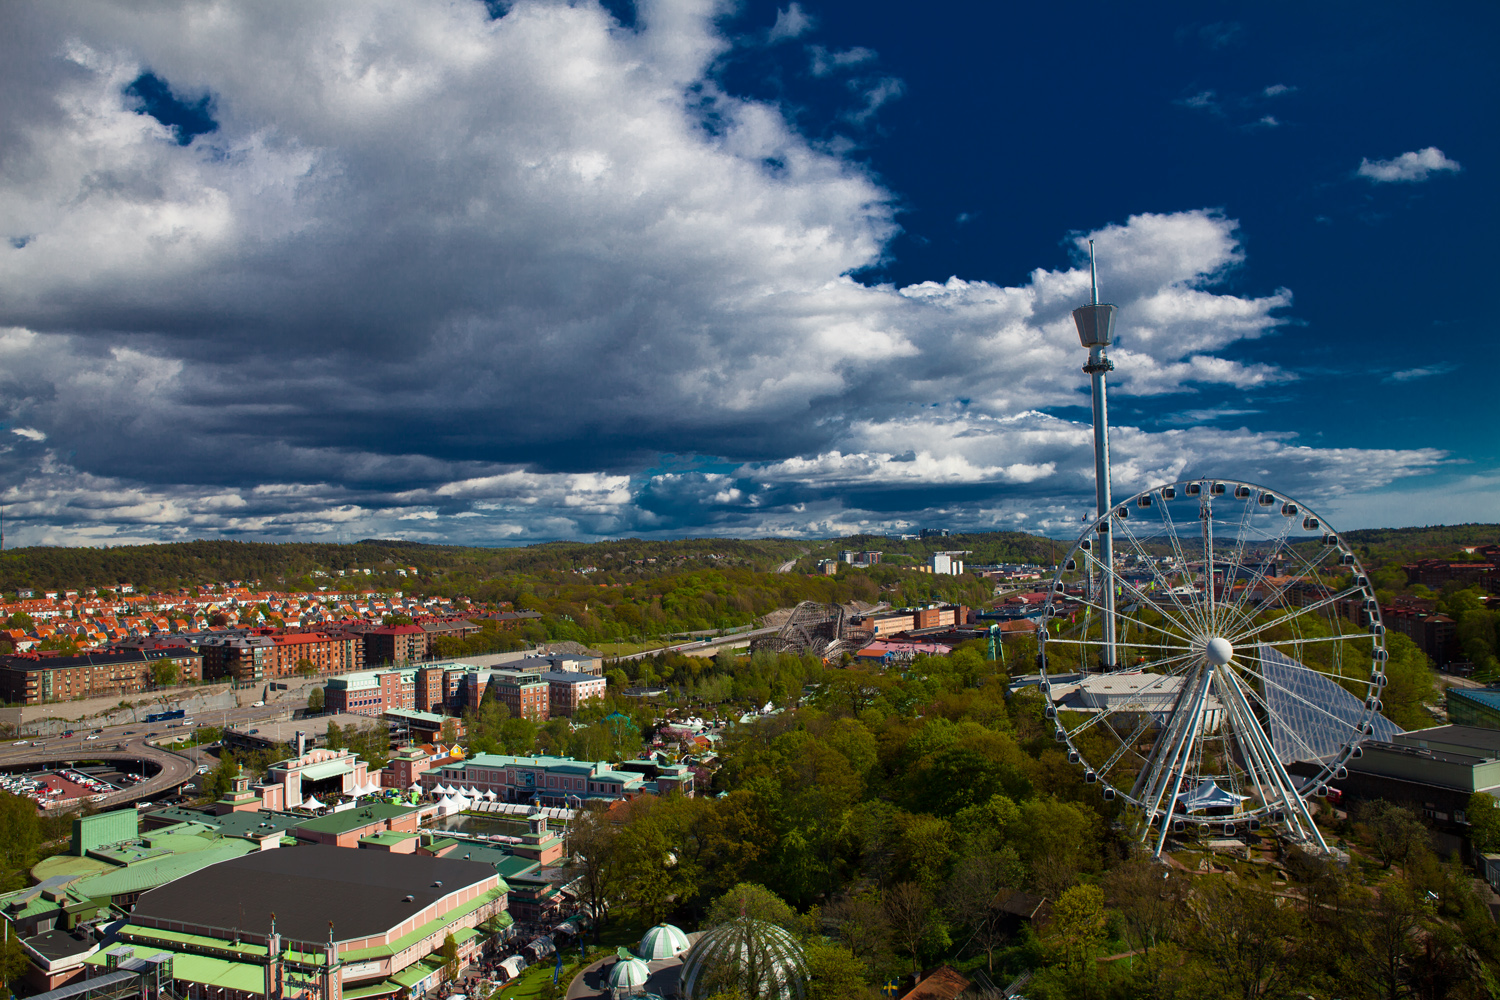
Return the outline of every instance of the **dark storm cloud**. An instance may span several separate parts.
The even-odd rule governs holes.
[[[11,242],[0,250],[0,416],[43,436],[9,442],[5,502],[34,540],[82,541],[232,535],[291,537],[343,531],[484,541],[697,531],[794,533],[900,524],[935,508],[978,525],[1052,518],[1057,496],[1084,496],[1089,459],[1085,430],[1041,412],[1078,403],[1077,346],[1067,312],[1087,294],[1084,270],[1037,271],[1019,288],[964,281],[872,288],[846,277],[878,260],[895,231],[893,200],[859,165],[806,140],[774,106],[720,93],[708,69],[727,47],[711,3],[669,0],[639,5],[631,32],[596,4],[288,3],[209,8],[164,2],[17,5],[0,61],[0,199]],[[1097,231],[1106,288],[1131,321],[1117,358],[1120,392],[1153,394],[1251,388],[1291,378],[1278,368],[1224,357],[1225,348],[1275,331],[1291,293],[1242,298],[1219,288],[1243,258],[1234,222],[1207,210],[1135,217]],[[1155,474],[1197,453],[1169,435],[1141,435],[1121,474]],[[1384,482],[1433,463],[1436,452],[1361,452]],[[734,473],[650,473],[666,452],[713,456]],[[1283,440],[1245,433],[1267,464],[1303,462]],[[1334,453],[1307,451],[1305,462],[1330,466]]]

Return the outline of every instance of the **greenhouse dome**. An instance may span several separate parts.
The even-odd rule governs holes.
[[[690,945],[684,932],[674,925],[663,923],[650,928],[642,938],[637,949],[637,955],[648,961],[662,960],[673,958],[689,949]]]
[[[769,1000],[773,998],[803,1000],[807,991],[808,975],[802,949],[789,932],[773,924],[745,916],[741,916],[708,930],[688,951],[680,973],[679,992],[687,1000],[701,1000],[725,989],[736,988],[748,1000]]]
[[[632,955],[624,947],[617,950],[617,961],[610,967],[607,977],[608,988],[615,992],[628,994],[638,992],[645,986],[650,974],[649,968],[646,962]]]

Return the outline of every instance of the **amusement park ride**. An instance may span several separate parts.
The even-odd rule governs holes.
[[[1232,479],[1197,477],[1147,489],[1117,504],[1111,496],[1106,379],[1117,307],[1099,302],[1093,245],[1090,240],[1091,302],[1073,313],[1092,383],[1097,515],[1057,565],[1039,638],[1039,683],[1057,742],[1106,800],[1123,802],[1148,847],[1159,856],[1170,834],[1189,830],[1230,835],[1271,826],[1313,850],[1329,850],[1313,821],[1309,800],[1326,795],[1367,740],[1400,731],[1379,714],[1387,651],[1375,593],[1353,550],[1316,512],[1276,489]]]

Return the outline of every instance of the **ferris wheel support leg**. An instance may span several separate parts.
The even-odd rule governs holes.
[[[1252,735],[1259,727],[1249,710],[1248,702],[1239,697],[1234,677],[1221,669],[1215,681],[1227,714],[1230,729],[1261,802],[1268,805],[1278,799],[1286,806],[1284,790],[1274,778],[1260,745]]]
[[[1246,729],[1247,735],[1258,745],[1258,754],[1263,758],[1269,779],[1278,787],[1278,796],[1286,810],[1288,819],[1301,839],[1315,842],[1322,852],[1329,853],[1328,847],[1316,825],[1310,811],[1291,778],[1270,744],[1268,738],[1257,724]],[[1247,715],[1253,717],[1249,704],[1240,685],[1239,679],[1231,674],[1229,688],[1236,706]]]
[[[1169,782],[1171,789],[1161,821],[1161,832],[1153,854],[1159,857],[1171,828],[1171,820],[1193,747],[1201,728],[1202,709],[1209,687],[1209,675],[1206,670],[1199,673],[1190,697],[1178,704],[1191,706],[1182,719],[1183,725],[1175,727],[1176,734],[1160,757],[1160,763],[1149,786],[1151,803],[1147,808],[1148,825],[1145,836],[1150,837],[1150,818],[1162,809],[1163,796]],[[1180,708],[1174,715],[1174,722],[1183,714]]]

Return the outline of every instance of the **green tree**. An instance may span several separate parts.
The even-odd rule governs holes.
[[[7,891],[21,888],[27,884],[26,873],[34,862],[42,841],[42,831],[35,803],[29,799],[0,791],[0,889]]]
[[[205,776],[200,786],[203,791],[204,798],[214,801],[221,799],[228,795],[233,787],[233,781],[240,773],[240,767],[233,753],[222,749],[217,766]]]
[[[151,669],[152,682],[155,687],[168,687],[177,684],[180,676],[180,671],[176,662],[168,659],[159,659],[152,664]]]
[[[21,944],[21,940],[10,920],[0,918],[0,926],[4,926],[0,933],[0,985],[13,989],[20,985],[30,966],[30,962]]]
[[[600,916],[594,923],[594,941],[598,943],[603,922],[610,906],[617,897],[619,832],[603,803],[594,803],[578,811],[567,829],[567,848],[574,864],[581,872],[580,882],[583,898],[592,913]]]
[[[325,746],[332,751],[345,748],[345,740],[344,729],[335,722],[330,721],[325,736]]]
[[[1482,792],[1472,794],[1467,804],[1466,817],[1469,824],[1469,838],[1471,846],[1476,853],[1489,853],[1500,852],[1500,805],[1492,795]]]
[[[312,675],[318,671],[316,665],[311,659],[303,658],[298,661],[295,669],[297,674],[304,676]]]
[[[1031,871],[1033,883],[1044,895],[1057,900],[1075,881],[1080,872],[1095,869],[1098,864],[1098,837],[1099,817],[1084,807],[1050,798],[1029,800],[1021,806],[1021,818],[1015,837],[1016,848]]]
[[[1197,918],[1189,935],[1190,947],[1201,958],[1215,995],[1251,1000],[1287,996],[1302,976],[1305,943],[1297,909],[1271,894],[1250,889],[1237,889],[1219,878],[1200,880],[1195,886]]]
[[[714,900],[710,906],[704,923],[711,926],[727,922],[742,914],[792,931],[800,931],[802,923],[795,910],[772,891],[761,885],[753,883],[741,883],[734,886]]]
[[[29,631],[33,629],[35,624],[34,620],[30,615],[23,612],[17,612],[10,615],[6,620],[6,627],[10,629],[17,629]]]
[[[869,995],[865,964],[847,948],[835,943],[815,941],[806,946],[805,954],[809,975],[808,1000],[863,1000]]]
[[[1062,893],[1054,904],[1049,943],[1064,965],[1071,970],[1084,970],[1088,966],[1094,953],[1105,939],[1105,899],[1103,891],[1092,885],[1076,885]]]
[[[440,954],[443,961],[443,972],[444,978],[450,980],[456,978],[458,973],[458,966],[457,962],[458,948],[454,935],[450,932],[445,936],[440,949]]]
[[[1355,816],[1366,829],[1370,843],[1386,870],[1396,863],[1405,862],[1414,849],[1425,845],[1428,839],[1428,831],[1418,815],[1411,809],[1381,800],[1361,804]]]
[[[323,688],[314,687],[308,693],[307,706],[310,712],[320,713],[324,710],[325,704],[325,696]]]

